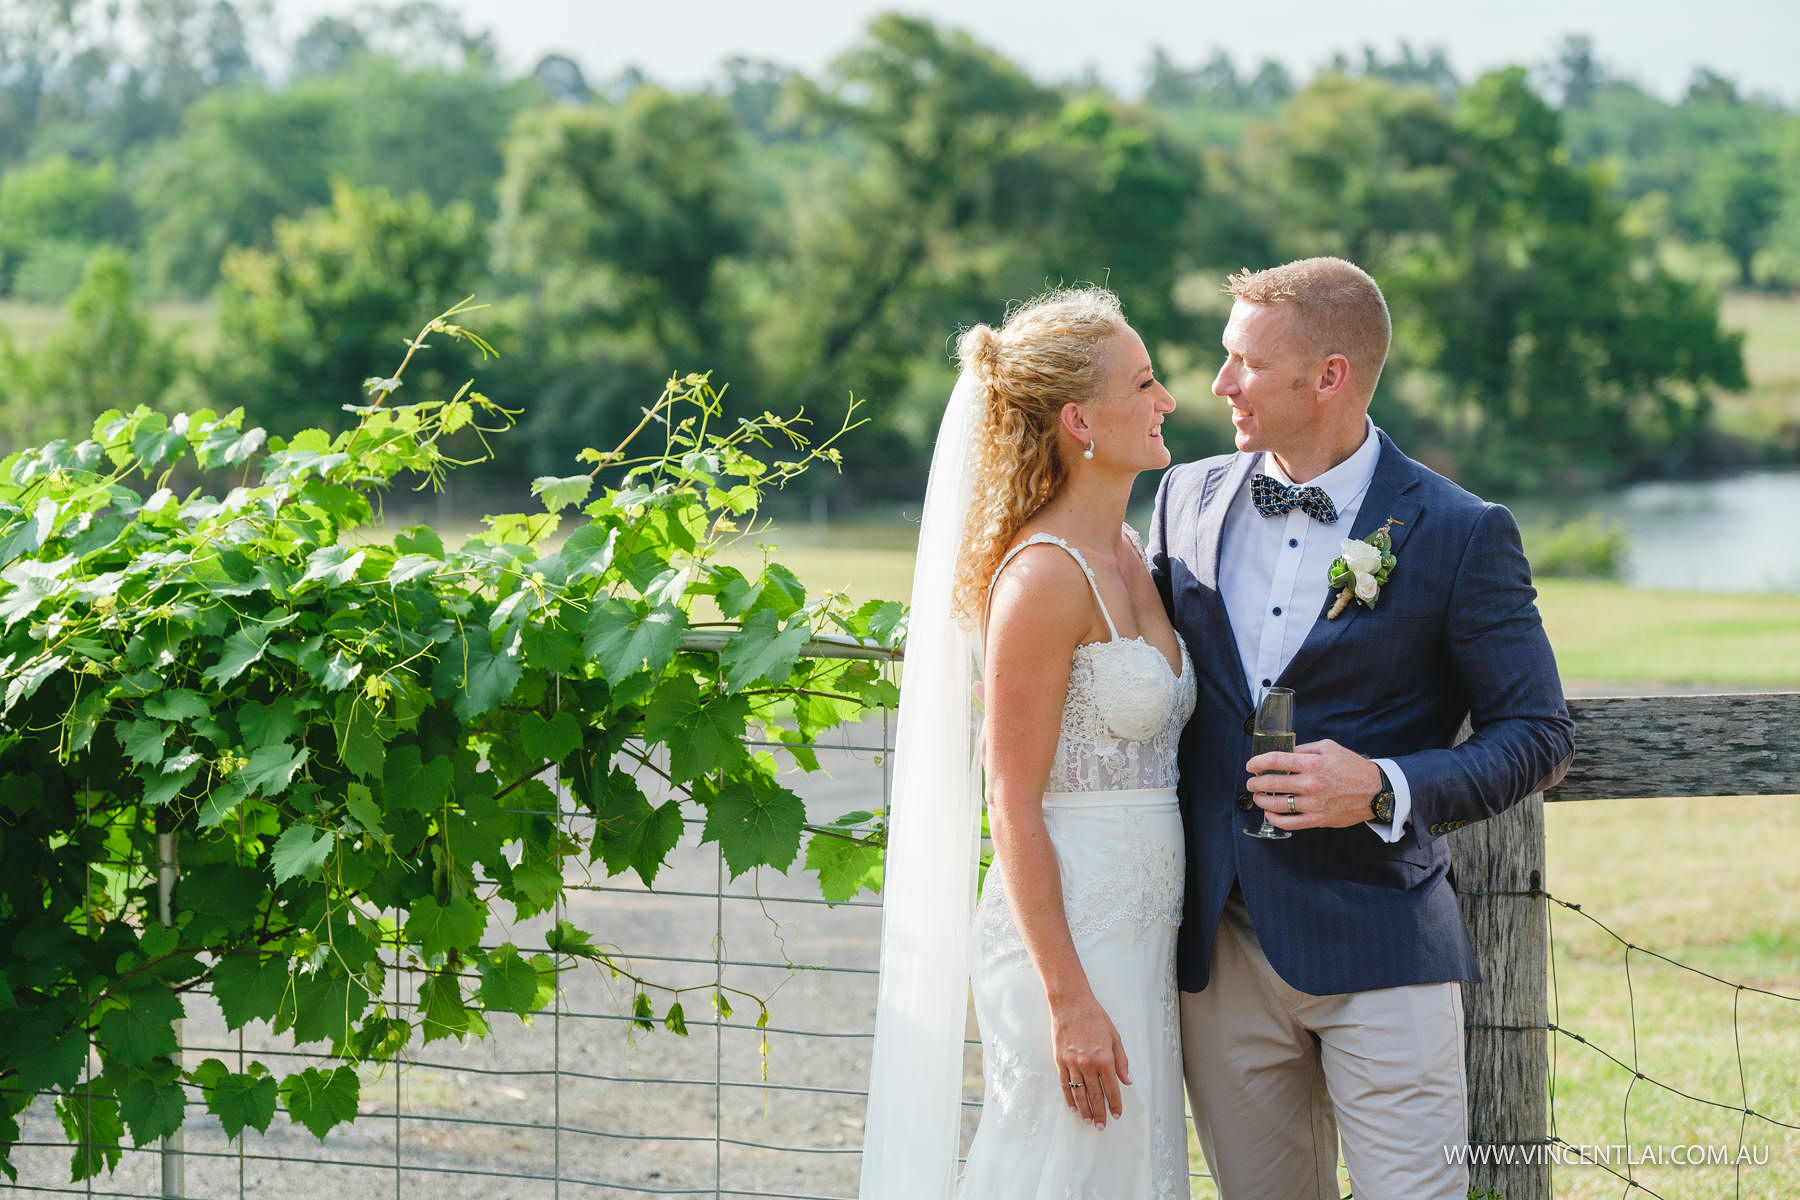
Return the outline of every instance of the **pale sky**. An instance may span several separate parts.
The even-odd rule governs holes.
[[[901,4],[837,0],[439,0],[474,28],[492,30],[508,65],[524,70],[545,53],[563,53],[580,63],[592,82],[604,80],[632,63],[660,82],[691,87],[718,76],[718,63],[734,55],[773,60],[814,73],[852,42],[875,14],[896,8],[966,30],[1045,80],[1075,77],[1091,64],[1117,91],[1134,96],[1142,85],[1153,45],[1161,45],[1182,65],[1196,65],[1223,47],[1243,69],[1268,56],[1282,60],[1302,81],[1340,50],[1357,60],[1365,43],[1391,58],[1405,39],[1421,52],[1442,45],[1462,79],[1507,62],[1534,65],[1549,60],[1565,34],[1589,34],[1602,64],[1666,97],[1677,98],[1700,64],[1736,80],[1742,90],[1800,104],[1800,0],[1236,0],[1235,4],[1190,0],[916,0]],[[290,35],[320,13],[351,11],[357,0],[274,0],[280,22]]]

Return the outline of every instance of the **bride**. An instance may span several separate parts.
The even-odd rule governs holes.
[[[960,378],[939,431],[923,520],[904,675],[886,872],[882,968],[861,1181],[862,1200],[941,1198],[956,1194],[963,1034],[970,977],[982,1039],[985,1103],[959,1188],[966,1200],[1055,1197],[1134,1200],[1188,1195],[1173,950],[1183,891],[1182,835],[1175,797],[1177,743],[1196,696],[1188,654],[1169,623],[1124,514],[1135,475],[1169,465],[1160,426],[1174,405],[1110,291],[1059,289],[1014,311],[999,330],[978,324],[959,340]],[[982,765],[995,856],[977,907],[974,901]],[[985,697],[985,732],[974,720],[975,695]]]

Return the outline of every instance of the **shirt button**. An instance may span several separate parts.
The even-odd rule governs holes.
[[[1272,680],[1266,678],[1261,681],[1261,685],[1266,688],[1272,686]]]
[[[1282,613],[1282,609],[1278,606],[1275,606],[1272,611],[1274,616],[1279,617]]]
[[[1287,545],[1291,548],[1297,548],[1298,542],[1296,538],[1290,538]]]

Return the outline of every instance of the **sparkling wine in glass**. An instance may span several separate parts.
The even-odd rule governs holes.
[[[1293,720],[1294,692],[1286,688],[1269,688],[1255,711],[1252,729],[1252,756],[1270,752],[1293,752],[1297,743]],[[1261,826],[1256,829],[1245,829],[1244,833],[1249,836],[1274,840],[1290,838],[1292,832],[1273,826],[1265,809]]]

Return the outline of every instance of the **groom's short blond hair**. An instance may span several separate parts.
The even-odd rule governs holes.
[[[1258,305],[1287,307],[1293,314],[1292,332],[1299,338],[1297,347],[1310,360],[1341,352],[1350,362],[1358,393],[1366,400],[1373,395],[1391,343],[1391,321],[1386,302],[1374,279],[1354,263],[1336,257],[1315,257],[1255,272],[1244,270],[1230,276],[1225,289],[1236,299]]]

